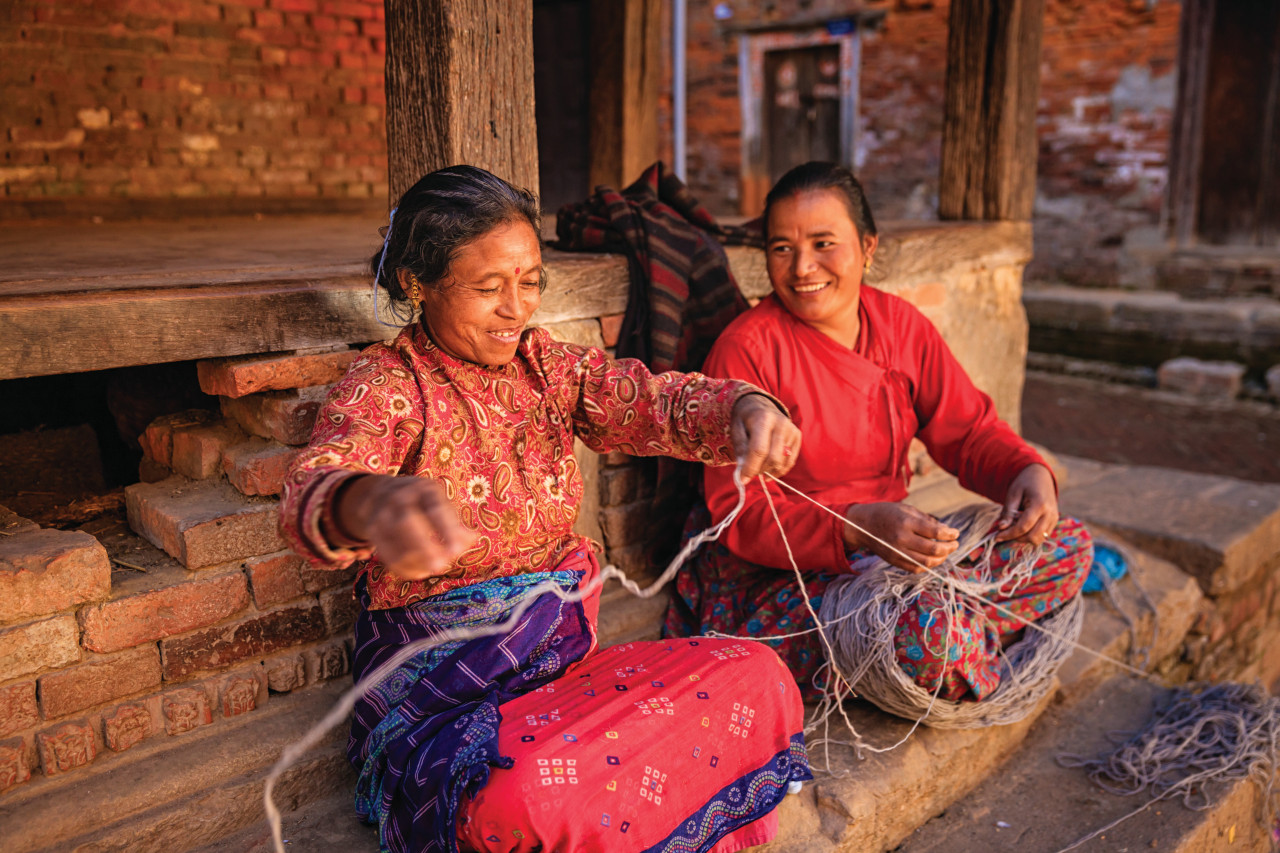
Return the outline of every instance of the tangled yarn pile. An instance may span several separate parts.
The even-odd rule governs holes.
[[[824,593],[819,618],[829,640],[832,662],[837,672],[857,693],[888,713],[940,728],[972,728],[1013,723],[1028,716],[1052,687],[1057,670],[1075,648],[1083,620],[1082,602],[1078,596],[1039,622],[1040,630],[1029,630],[1003,654],[999,688],[980,702],[958,702],[941,699],[912,680],[897,661],[893,632],[902,614],[921,594],[931,590],[945,603],[930,616],[950,631],[961,612],[984,613],[982,598],[991,598],[998,589],[1009,593],[1027,580],[1041,552],[1039,547],[1023,546],[1002,576],[994,577],[991,567],[991,532],[1002,510],[995,504],[970,506],[941,518],[943,522],[961,532],[959,548],[948,562],[934,572],[911,573],[870,557],[858,572],[833,580]],[[976,560],[964,559],[981,547],[984,553]]]

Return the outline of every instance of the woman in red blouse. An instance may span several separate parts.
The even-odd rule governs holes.
[[[282,526],[294,548],[318,567],[362,566],[355,588],[362,604],[352,665],[357,680],[409,643],[450,629],[493,626],[523,607],[517,627],[499,635],[452,641],[418,653],[375,686],[356,706],[348,755],[360,773],[355,805],[362,818],[378,824],[383,850],[716,850],[724,853],[767,841],[776,831],[775,807],[790,785],[808,777],[799,694],[775,653],[758,643],[697,640],[596,647],[598,593],[574,603],[557,596],[581,589],[600,575],[593,544],[572,532],[584,491],[572,447],[576,437],[596,451],[675,457],[726,466],[741,458],[743,476],[789,471],[801,435],[773,400],[745,382],[674,373],[654,377],[638,361],[615,361],[599,349],[559,342],[530,324],[545,285],[536,198],[482,170],[461,165],[429,174],[402,196],[371,271],[393,301],[413,304],[422,314],[390,342],[369,347],[335,387],[319,414],[311,442],[290,471],[282,501]]]
[[[931,323],[908,302],[863,283],[878,244],[873,216],[860,184],[847,169],[830,163],[810,163],[794,168],[769,192],[764,213],[767,267],[774,293],[728,326],[702,368],[708,375],[746,380],[781,399],[806,438],[787,482],[902,552],[908,559],[798,496],[769,484],[779,518],[816,611],[827,583],[870,554],[911,572],[937,567],[957,549],[958,532],[904,502],[910,477],[907,454],[912,437],[920,438],[933,458],[969,489],[1003,505],[996,559],[1001,565],[1019,543],[1045,547],[1033,579],[1004,603],[1025,618],[1037,619],[1077,595],[1091,562],[1091,539],[1078,521],[1059,518],[1055,479],[1039,454],[997,417],[990,398],[973,385]],[[761,489],[751,488],[743,513],[718,542],[708,543],[679,578],[679,594],[668,615],[668,634],[685,635],[714,631],[762,638],[813,629],[781,536]],[[928,615],[937,603],[923,596],[900,619],[896,635],[898,662],[920,685],[946,699],[982,699],[998,686],[1000,642],[1022,624],[996,611],[975,614],[959,627],[946,664],[947,625]],[[769,642],[781,653],[807,693],[824,661],[819,637],[813,633]],[[724,516],[736,502],[736,489],[721,469],[707,467],[704,482],[709,514],[695,512],[689,527],[699,529]]]

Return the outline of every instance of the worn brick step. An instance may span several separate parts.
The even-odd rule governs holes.
[[[248,586],[241,561],[233,561],[192,572],[120,522],[105,528],[96,525],[93,532],[113,562],[110,595],[106,601],[81,608],[78,614],[84,648],[96,652],[111,652],[216,624],[247,608],[250,602]]]
[[[1217,595],[1236,590],[1280,565],[1280,484],[1250,482],[1237,479],[1147,466],[1112,465],[1079,458],[1065,458],[1072,475],[1061,494],[1062,511],[1119,534],[1154,555],[1165,559],[1197,578],[1206,594]]]
[[[1065,753],[1093,755],[1108,749],[1108,732],[1137,730],[1145,723],[1161,688],[1128,675],[1108,678],[1074,706],[1057,706],[1038,721],[1019,754],[974,792],[913,833],[899,849],[900,853],[1005,853],[1054,853],[1096,828],[1107,824],[1147,801],[1145,796],[1124,797],[1111,795],[1096,787],[1081,769],[1059,767],[1055,757]],[[1257,823],[1261,795],[1255,782],[1246,781],[1216,787],[1217,804],[1205,811],[1190,811],[1176,801],[1161,803],[1111,829],[1083,846],[1083,850],[1158,850],[1167,853],[1216,853],[1222,851],[1270,851],[1270,831]]]
[[[130,525],[135,531],[191,569],[201,568],[242,558],[272,553],[285,547],[277,531],[278,501],[244,496],[227,483],[213,480],[195,481],[175,476],[156,483],[139,483],[126,488],[126,505]]]
[[[609,581],[602,592],[598,626],[600,647],[603,648],[623,643],[645,640],[655,640],[659,638],[670,594],[668,588],[649,599],[641,599],[632,594],[615,581]]]
[[[263,819],[260,790],[265,776],[284,748],[330,709],[348,683],[340,680],[272,698],[271,702],[256,712],[183,735],[180,740],[160,739],[141,744],[108,763],[99,763],[67,776],[37,777],[0,799],[0,820],[6,853],[160,853],[180,853],[230,835]],[[278,800],[286,810],[335,792],[353,790],[354,775],[343,754],[347,733],[345,723],[329,734],[284,780]]]
[[[355,815],[351,789],[303,804],[294,810],[282,813],[282,838],[287,841],[286,850],[322,853],[326,851],[342,851],[346,853],[379,853],[378,833],[375,827],[361,822]],[[237,834],[190,852],[197,853],[275,853],[268,825],[263,821],[246,828]]]

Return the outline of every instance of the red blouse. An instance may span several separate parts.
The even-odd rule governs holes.
[[[906,455],[911,438],[918,435],[940,466],[957,475],[964,487],[1001,502],[1013,478],[1028,465],[1044,460],[996,415],[991,399],[975,387],[932,324],[907,301],[863,285],[859,310],[861,329],[852,351],[796,318],[771,295],[735,320],[721,335],[702,368],[708,375],[744,379],[779,397],[804,436],[796,465],[784,480],[838,513],[855,503],[899,501],[905,497],[911,474]],[[846,564],[841,521],[773,483],[770,490],[800,569],[833,568]],[[735,554],[755,563],[787,569],[791,565],[759,485],[752,483],[743,515],[723,534],[722,541]],[[737,503],[737,492],[728,469],[706,468],[704,483],[711,515],[718,521]]]
[[[584,540],[572,531],[583,496],[583,481],[572,450],[575,436],[597,453],[617,449],[632,455],[668,455],[718,466],[734,461],[728,427],[736,400],[757,390],[739,381],[713,380],[697,373],[651,375],[639,360],[613,360],[602,350],[556,341],[543,329],[526,330],[513,361],[500,367],[484,367],[457,359],[437,348],[419,325],[407,326],[392,342],[372,345],[352,365],[319,412],[309,447],[297,458],[286,480],[280,508],[282,531],[294,549],[318,567],[341,568],[363,558],[373,610],[401,606],[457,586],[494,577],[552,569]],[[463,523],[478,534],[478,542],[461,556],[447,575],[419,582],[404,581],[383,570],[370,548],[344,542],[328,515],[336,488],[348,478],[365,472],[432,477],[443,484]]]

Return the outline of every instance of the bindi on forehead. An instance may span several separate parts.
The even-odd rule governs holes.
[[[517,266],[515,269],[515,275],[518,276],[521,274],[521,267]]]

